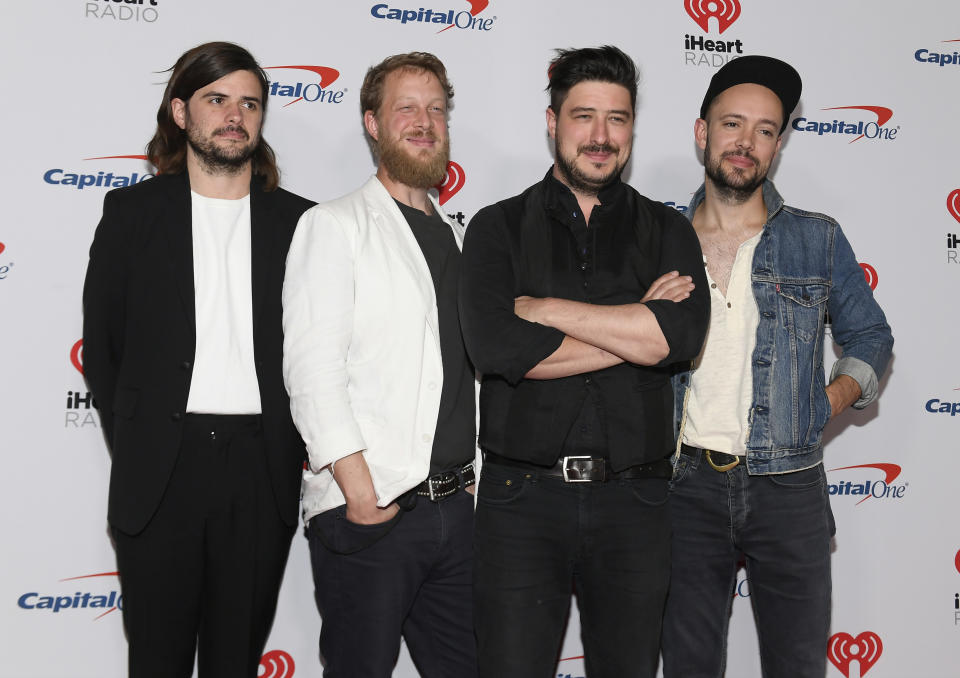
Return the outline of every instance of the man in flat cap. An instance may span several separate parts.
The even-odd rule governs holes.
[[[834,528],[822,458],[822,434],[827,422],[849,406],[864,408],[877,397],[878,381],[888,362],[893,341],[890,329],[836,220],[787,206],[766,176],[782,142],[782,134],[801,93],[801,78],[791,66],[771,57],[749,56],[730,61],[713,76],[695,124],[695,141],[703,151],[706,178],[687,209],[704,253],[712,306],[709,331],[701,355],[674,380],[677,441],[671,508],[673,527],[672,577],[662,638],[665,678],[713,678],[725,672],[727,626],[739,562],[745,560],[765,677],[824,678],[831,605],[830,543]],[[832,318],[832,336],[843,352],[826,383],[823,362],[825,318]]]

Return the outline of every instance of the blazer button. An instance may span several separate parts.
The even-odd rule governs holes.
[[[191,362],[189,361],[184,361],[180,364],[180,367],[183,371],[187,371],[191,369]]]
[[[170,415],[171,422],[172,421],[176,422],[181,420],[182,418],[182,414],[178,412],[175,412]]]

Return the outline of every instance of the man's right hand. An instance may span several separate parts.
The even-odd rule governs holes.
[[[346,519],[351,523],[363,525],[374,525],[384,523],[392,519],[399,512],[399,506],[394,502],[383,508],[377,507],[375,500],[371,503],[364,502],[364,505],[351,504],[351,502],[347,501]]]
[[[678,271],[671,271],[655,279],[641,300],[641,304],[653,300],[667,300],[679,302],[689,297],[695,286],[691,276],[680,276]]]

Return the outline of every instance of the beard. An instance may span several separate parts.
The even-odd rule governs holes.
[[[218,175],[235,175],[243,171],[259,144],[259,138],[251,141],[249,133],[241,126],[227,126],[216,129],[208,136],[204,136],[195,126],[191,125],[188,116],[187,121],[187,141],[197,157],[202,167],[211,174]],[[216,137],[226,132],[237,132],[241,132],[248,143],[242,145],[234,143],[224,147],[219,145],[215,142]]]
[[[392,179],[404,185],[414,188],[426,189],[436,186],[442,182],[446,176],[449,157],[449,139],[445,138],[438,146],[434,148],[431,155],[426,155],[425,150],[412,154],[405,148],[402,139],[391,137],[383,134],[378,144],[379,161]],[[436,140],[436,135],[430,131],[425,131],[415,137]]]
[[[756,157],[747,152],[728,151],[715,158],[711,152],[708,136],[704,151],[704,161],[705,173],[717,190],[718,196],[722,201],[732,204],[742,204],[752,197],[756,190],[762,185],[766,178],[769,170],[769,165],[763,166]],[[723,168],[722,163],[724,159],[733,156],[745,157],[755,162],[752,170],[735,167],[728,171]]]
[[[617,164],[606,173],[598,177],[589,175],[576,165],[576,157],[583,153],[593,153],[602,152],[611,153],[617,156],[620,151],[620,147],[612,143],[596,144],[586,144],[578,147],[576,153],[570,158],[564,156],[561,150],[559,134],[554,138],[555,162],[557,169],[567,184],[573,191],[587,195],[597,195],[599,191],[617,180],[623,170],[625,163]]]

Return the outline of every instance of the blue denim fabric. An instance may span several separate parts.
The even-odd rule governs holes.
[[[744,559],[751,603],[758,633],[763,678],[824,678],[830,621],[831,593],[830,542],[834,527],[823,466],[777,475],[748,475],[742,464],[724,473],[712,469],[699,449],[692,455],[685,450],[680,456],[671,488],[671,513],[673,530],[671,586],[666,607],[662,640],[664,678],[723,678],[726,661],[727,630],[739,561]]]
[[[750,474],[782,473],[811,467],[822,461],[822,432],[830,416],[823,365],[825,314],[830,312],[833,338],[844,351],[832,374],[848,374],[860,383],[863,396],[853,406],[862,409],[876,396],[878,376],[886,369],[893,343],[890,328],[838,223],[827,216],[786,206],[771,181],[767,180],[762,189],[768,217],[752,260],[752,288],[759,312],[756,346],[752,358],[753,395],[747,443],[747,469]],[[675,409],[675,432],[681,434],[689,375],[688,371],[674,375]],[[691,218],[706,194],[701,185],[685,214]]]

